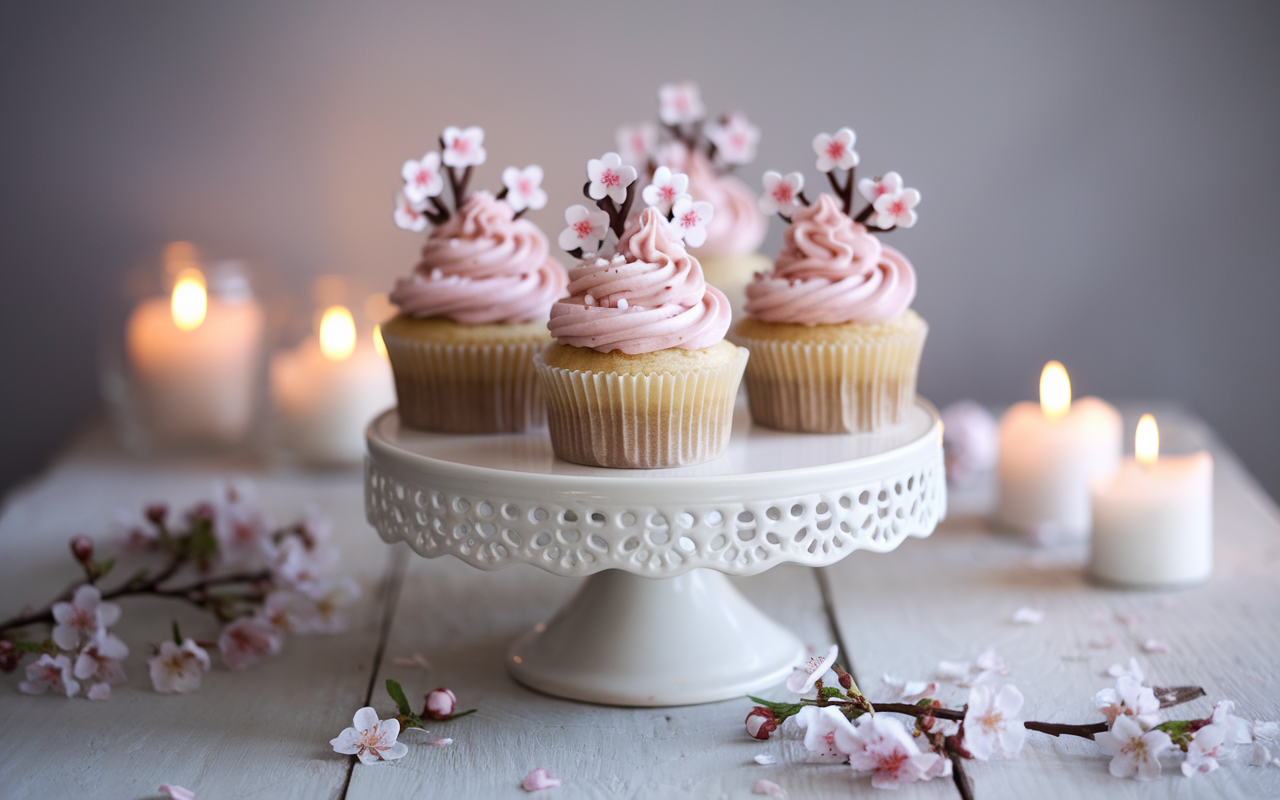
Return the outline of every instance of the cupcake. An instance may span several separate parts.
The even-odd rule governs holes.
[[[428,152],[421,161],[408,160],[402,169],[406,184],[397,198],[396,224],[417,232],[433,225],[412,276],[398,280],[389,298],[400,312],[381,329],[394,374],[401,423],[417,429],[455,433],[517,432],[545,425],[545,407],[532,356],[551,340],[545,326],[551,306],[564,292],[568,279],[562,267],[550,257],[547,238],[535,224],[520,218],[526,209],[539,209],[547,204],[540,167],[508,168],[503,173],[504,189],[497,195],[484,191],[466,194],[473,167],[485,161],[482,129],[449,127],[441,138],[442,152]],[[452,209],[440,202],[446,177],[453,197]]]
[[[869,203],[855,216],[851,216],[855,167],[858,162],[853,131],[845,127],[834,136],[821,134],[814,140],[819,169],[826,172],[836,194],[822,193],[812,203],[803,194],[803,175],[765,172],[761,210],[778,213],[788,222],[783,249],[770,272],[757,275],[746,291],[746,317],[735,328],[737,340],[752,351],[745,378],[750,410],[756,423],[779,430],[829,433],[877,430],[901,422],[914,402],[918,368],[928,324],[909,307],[916,293],[916,275],[910,262],[898,251],[882,243],[872,231],[882,233],[915,225],[919,192],[903,188],[901,178],[895,171],[857,185]],[[837,179],[836,170],[848,172],[844,181]]]
[[[686,243],[700,241],[714,212],[710,205],[684,194],[645,193],[648,206],[637,215],[627,215],[635,196],[636,169],[622,164],[619,155],[611,153],[589,163],[587,193],[600,210],[575,205],[566,211],[568,225],[559,243],[582,261],[569,270],[568,296],[552,305],[548,327],[555,340],[534,359],[546,394],[550,435],[555,453],[565,460],[593,466],[648,469],[696,464],[719,456],[727,446],[736,394],[749,353],[723,339],[732,319],[725,294],[705,283],[699,263],[686,249]]]
[[[661,128],[651,123],[619,128],[618,140],[628,162],[646,169],[650,177],[661,167],[687,175],[687,193],[696,201],[708,201],[715,210],[713,219],[707,224],[705,241],[689,250],[699,261],[706,281],[722,290],[729,299],[735,321],[742,316],[746,288],[756,272],[769,269],[770,260],[756,251],[767,233],[767,217],[758,210],[756,196],[745,183],[730,173],[738,166],[754,161],[760,130],[741,113],[728,113],[713,121],[705,122],[705,109],[696,83],[666,84],[659,90]]]

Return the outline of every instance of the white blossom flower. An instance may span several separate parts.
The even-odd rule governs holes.
[[[531,771],[523,780],[521,785],[524,790],[530,792],[561,786],[563,782],[563,779],[551,776],[547,769],[542,766]]]
[[[26,666],[26,674],[27,680],[19,684],[19,689],[24,693],[34,695],[43,694],[50,690],[64,694],[68,698],[77,695],[81,687],[74,677],[71,660],[67,655],[53,656],[45,652],[37,661]]]
[[[758,143],[760,139],[760,129],[752,123],[742,113],[733,113],[726,116],[719,121],[706,126],[706,135],[715,144],[718,157],[727,164],[745,164],[754,160]]]
[[[363,707],[356,712],[353,719],[353,727],[347,728],[329,742],[335,752],[347,755],[356,755],[362,763],[367,764],[389,761],[401,758],[407,754],[408,750],[406,744],[396,741],[400,731],[399,723],[394,719],[380,720],[372,707]]]
[[[911,187],[897,193],[891,194],[883,194],[874,201],[873,206],[876,212],[873,216],[873,223],[877,228],[888,229],[893,227],[910,228],[917,222],[918,216],[914,209],[920,201],[920,193]]]
[[[1181,766],[1182,772],[1187,778],[1200,773],[1206,774],[1216,770],[1220,765],[1220,759],[1226,758],[1228,729],[1225,725],[1211,724],[1201,728],[1193,734],[1186,751],[1186,757]]]
[[[923,752],[898,720],[884,714],[864,715],[852,731],[837,734],[837,743],[848,755],[850,766],[855,772],[872,772],[872,785],[877,788],[894,789],[904,784],[950,774],[950,762],[935,752]]]
[[[340,611],[356,601],[361,594],[359,585],[349,577],[344,576],[339,578],[318,580],[301,587],[297,594],[289,597],[289,610],[286,614],[292,632],[300,634],[328,634],[341,632],[347,628],[346,616]],[[271,615],[267,614],[267,619],[271,620]]]
[[[426,216],[423,212],[426,204],[417,204],[412,202],[401,192],[397,192],[395,198],[395,206],[393,217],[396,225],[401,229],[418,232],[425,230],[428,221]]]
[[[250,480],[227,483],[216,490],[212,526],[214,535],[218,542],[220,556],[223,563],[253,570],[260,569],[269,564],[273,556],[270,535],[273,525],[271,519],[255,505],[256,489]]]
[[[308,585],[322,580],[332,573],[342,556],[331,540],[332,524],[314,509],[308,508],[295,534],[286,537],[276,549],[272,566],[273,578],[291,588],[306,589]]]
[[[978,760],[988,760],[993,757],[1012,758],[1017,756],[1025,742],[1027,732],[1022,722],[1016,718],[1023,705],[1023,696],[1015,686],[1007,684],[997,692],[986,686],[977,686],[971,689],[964,721],[965,734],[964,743],[967,750]]]
[[[129,649],[121,639],[102,629],[94,637],[77,655],[74,665],[75,677],[83,681],[93,680],[100,685],[104,684],[108,686],[124,683],[126,679],[122,664],[123,659],[128,656]]]
[[[878,179],[864,178],[859,181],[858,186],[860,192],[868,201],[873,202],[881,196],[887,194],[896,194],[903,190],[903,181],[899,173],[891,171]]]
[[[656,126],[651,122],[646,121],[635,125],[623,125],[618,128],[615,135],[619,153],[624,163],[637,167],[645,166],[656,148],[658,136]]]
[[[601,200],[607,196],[620,205],[625,201],[628,187],[636,180],[638,172],[633,166],[623,164],[620,156],[613,152],[607,152],[599,159],[589,159],[587,169],[590,185],[587,193],[592,199]]]
[[[840,741],[852,741],[844,737],[853,737],[853,726],[838,708],[831,706],[804,706],[795,717],[796,723],[800,728],[805,730],[804,745],[811,755],[811,759],[819,761],[843,761],[848,753],[848,749],[841,749],[837,737],[842,737]]]
[[[812,690],[816,682],[825,676],[835,662],[839,651],[838,645],[833,644],[825,657],[819,658],[815,656],[808,659],[803,665],[796,667],[786,680],[786,684],[789,691],[802,695]]]
[[[1152,780],[1160,775],[1159,756],[1173,745],[1167,732],[1157,729],[1145,731],[1142,725],[1130,716],[1119,716],[1110,731],[1096,734],[1095,739],[1105,752],[1112,756],[1109,769],[1113,776],[1124,778],[1136,776],[1140,780]]]
[[[1012,619],[1014,623],[1035,625],[1043,622],[1046,615],[1044,611],[1027,607],[1021,607],[1014,612]]]
[[[882,681],[890,690],[890,694],[885,702],[893,702],[912,703],[936,693],[938,686],[937,682],[914,681],[908,681],[889,674],[883,674]]]
[[[483,164],[487,155],[483,146],[484,132],[482,128],[473,126],[463,129],[450,125],[443,132],[444,151],[442,155],[442,161],[448,167],[461,168]]]
[[[548,198],[545,190],[541,188],[543,177],[543,169],[538,165],[529,165],[522,170],[513,166],[505,168],[502,174],[502,182],[508,191],[505,201],[516,213],[526,209],[537,210],[545,207]]]
[[[194,792],[178,785],[174,785],[166,784],[159,787],[157,791],[167,795],[173,800],[194,800],[195,796]]]
[[[753,786],[753,794],[769,796],[780,798],[786,798],[786,792],[776,783],[766,779],[758,779]]]
[[[243,670],[269,656],[279,652],[283,643],[283,633],[266,619],[261,617],[244,617],[233,622],[223,628],[218,640],[218,647],[225,664],[233,671]]]
[[[678,196],[672,207],[672,223],[680,233],[686,244],[690,247],[699,247],[706,241],[706,225],[713,219],[714,209],[711,203],[706,201],[695,201],[691,195],[686,194]]]
[[[1235,707],[1234,701],[1224,700],[1216,704],[1211,719],[1213,724],[1223,726],[1226,731],[1226,742],[1236,744],[1242,744],[1252,742],[1256,738],[1266,738],[1258,735],[1259,727],[1265,732],[1266,724],[1259,726],[1256,720],[1252,726],[1249,721],[1230,713]]]
[[[1109,724],[1113,724],[1118,717],[1125,716],[1135,717],[1144,729],[1153,727],[1160,722],[1160,704],[1151,688],[1143,685],[1127,673],[1118,677],[1116,689],[1103,689],[1094,696],[1095,706],[1103,713]]]
[[[845,127],[838,130],[834,136],[826,133],[820,133],[814,139],[812,145],[817,157],[817,169],[824,173],[839,169],[848,170],[860,164],[860,156],[854,148],[857,136],[852,129]]]
[[[565,217],[568,227],[561,232],[558,241],[560,247],[567,251],[580,248],[585,252],[595,251],[608,232],[609,218],[607,213],[601,210],[591,210],[581,205],[572,205],[565,210]]]
[[[656,169],[651,183],[645,187],[642,193],[642,198],[646,205],[655,207],[665,215],[669,213],[677,199],[687,193],[689,182],[688,176],[683,173],[673,173],[668,167],[662,166]]]
[[[148,666],[154,689],[160,693],[177,693],[182,694],[193,693],[199,689],[203,674],[210,669],[210,658],[207,652],[188,637],[180,646],[171,640],[164,641],[159,648],[159,652],[148,660]]]
[[[662,85],[659,90],[659,116],[662,122],[668,125],[677,125],[699,121],[705,114],[705,108],[701,99],[699,86],[690,80],[685,82]]]
[[[61,602],[53,604],[52,613],[57,625],[53,628],[52,637],[55,644],[64,650],[77,650],[82,641],[91,639],[103,628],[108,627],[118,621],[121,611],[117,604],[101,601],[101,592],[96,586],[85,584],[76,589],[71,602]]]
[[[778,213],[788,216],[800,205],[799,195],[804,185],[803,175],[797,171],[784,176],[775,171],[766,171],[762,178],[764,192],[758,201],[759,208],[766,216]]]
[[[440,171],[441,159],[439,152],[432,151],[425,154],[421,160],[406,160],[402,167],[402,176],[406,182],[402,192],[413,203],[424,203],[428,198],[437,196],[443,191],[444,181]]]
[[[1135,657],[1131,657],[1128,667],[1120,664],[1114,664],[1108,668],[1107,673],[1112,677],[1119,678],[1126,675],[1140,683],[1144,682],[1145,678],[1144,674]]]

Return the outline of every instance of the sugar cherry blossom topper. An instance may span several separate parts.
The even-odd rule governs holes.
[[[706,122],[706,109],[696,82],[686,81],[662,85],[659,90],[659,115],[661,127],[649,122],[620,126],[616,133],[618,149],[624,163],[646,170],[651,176],[658,166],[667,166],[673,171],[683,171],[687,160],[697,155],[705,158],[722,172],[729,172],[736,166],[754,161],[761,131],[741,112],[727,113]]]
[[[565,215],[569,227],[562,231],[558,240],[561,247],[579,259],[589,253],[599,253],[610,231],[617,239],[621,237],[637,191],[636,181],[638,174],[634,167],[622,163],[621,156],[615,152],[607,152],[598,159],[589,159],[587,166],[588,180],[583,188],[583,193],[599,210],[594,212],[582,205],[569,206]]]

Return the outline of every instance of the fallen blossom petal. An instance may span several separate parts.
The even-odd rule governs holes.
[[[892,690],[887,702],[897,702],[912,703],[936,693],[938,686],[937,682],[915,681],[908,681],[885,673],[882,677],[882,682]]]
[[[824,658],[811,657],[802,666],[796,667],[786,680],[788,690],[797,694],[804,694],[812,690],[817,681],[825,676],[835,662],[839,651],[838,645],[833,644]]]
[[[404,666],[409,667],[416,666],[426,670],[432,669],[430,662],[420,653],[414,653],[411,657],[399,656],[393,658],[393,664],[397,666]]]
[[[173,800],[194,800],[195,796],[194,792],[178,785],[165,784],[158,787],[158,791],[169,796]]]
[[[1215,705],[1211,718],[1212,724],[1222,726],[1227,732],[1226,741],[1235,744],[1243,744],[1253,741],[1255,737],[1250,722],[1231,713],[1234,709],[1235,703],[1229,700],[1223,700]]]
[[[1028,607],[1022,607],[1013,613],[1013,622],[1023,624],[1037,625],[1043,622],[1046,615],[1044,611],[1035,609]]]
[[[1269,748],[1261,744],[1255,744],[1250,750],[1244,761],[1249,765],[1261,767],[1272,765],[1275,766],[1280,766],[1280,760],[1273,757]]]
[[[775,764],[777,760],[776,757],[770,754],[757,754],[753,759],[756,764],[763,765],[770,765]]]
[[[1154,638],[1150,638],[1145,641],[1142,646],[1144,651],[1150,653],[1168,653],[1170,648],[1167,642]]]
[[[772,796],[780,798],[786,798],[785,792],[777,783],[764,779],[758,779],[753,786],[753,794]]]
[[[396,740],[400,731],[399,723],[395,719],[380,720],[372,707],[365,707],[358,710],[353,717],[353,726],[345,729],[329,743],[335,752],[346,755],[355,755],[364,765],[394,760],[402,757],[408,753],[407,746]]]
[[[447,738],[439,738],[431,740],[428,744],[432,746],[442,747],[450,745],[455,741],[451,738],[445,737]]]
[[[1114,664],[1108,668],[1107,673],[1112,677],[1119,678],[1127,675],[1140,683],[1144,681],[1144,674],[1137,662],[1136,658],[1131,657],[1128,667],[1120,664]]]
[[[531,771],[524,779],[521,785],[524,790],[531,792],[561,786],[563,782],[562,778],[552,777],[546,768],[540,767]]]
[[[218,646],[224,662],[233,671],[244,670],[269,656],[279,652],[283,644],[283,633],[263,617],[246,617],[235,621],[225,627],[219,636]]]
[[[86,694],[88,699],[96,701],[104,701],[110,698],[111,692],[111,686],[109,683],[99,682],[90,687]]]

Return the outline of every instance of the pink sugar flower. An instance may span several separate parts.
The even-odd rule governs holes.
[[[758,143],[760,139],[760,130],[741,113],[735,113],[724,116],[719,122],[709,124],[706,128],[706,135],[715,144],[718,158],[727,164],[745,164],[754,160]]]
[[[19,684],[19,689],[24,693],[34,695],[43,694],[50,690],[64,694],[69,698],[75,696],[81,688],[79,682],[74,679],[71,659],[65,655],[52,656],[46,652],[35,662],[27,665],[26,670],[27,680]]]
[[[812,145],[817,157],[817,169],[824,173],[839,169],[848,170],[860,164],[860,156],[854,148],[857,136],[852,129],[845,127],[838,130],[834,136],[826,133],[820,133],[814,139]]]
[[[699,121],[705,114],[705,108],[702,102],[698,85],[690,80],[679,83],[665,84],[659,88],[659,117],[664,124],[672,126]]]
[[[802,173],[794,172],[784,176],[775,171],[766,171],[762,178],[764,193],[759,199],[758,204],[762,213],[769,216],[777,212],[788,217],[800,204],[799,195],[805,185]]]
[[[269,656],[279,652],[283,643],[282,632],[263,617],[243,617],[224,627],[218,639],[218,646],[224,662],[232,671],[244,670]]]
[[[481,127],[473,126],[463,129],[449,125],[442,134],[444,145],[442,160],[446,166],[457,168],[481,165],[485,162],[487,155],[483,145],[485,133]]]
[[[689,182],[688,175],[681,173],[673,173],[667,166],[661,166],[656,169],[651,184],[645,187],[642,193],[642,198],[647,205],[655,207],[665,215],[670,212],[677,199],[687,193]]]
[[[396,225],[401,229],[417,232],[425,230],[428,220],[424,213],[425,205],[412,203],[402,192],[397,192],[395,199],[395,206],[393,217]]]
[[[625,201],[628,187],[636,180],[638,173],[634,167],[623,164],[620,156],[614,152],[607,152],[599,159],[589,159],[587,169],[590,182],[588,193],[593,200],[602,200],[607,196],[620,205]]]
[[[888,229],[893,227],[910,228],[917,222],[918,216],[914,209],[921,199],[920,194],[916,189],[908,188],[899,192],[890,194],[883,194],[876,199],[873,204],[875,211],[873,222],[876,227],[883,229]]]
[[[572,205],[565,210],[565,217],[568,227],[561,232],[558,241],[560,247],[567,251],[581,248],[584,253],[595,251],[607,234],[609,217],[606,212],[599,210],[591,210],[581,205]]]
[[[658,138],[656,126],[650,122],[645,122],[633,125],[623,125],[618,128],[615,135],[619,153],[623,162],[635,167],[645,166],[656,147]]]
[[[545,207],[547,200],[547,193],[541,186],[544,177],[542,168],[537,165],[531,165],[521,169],[513,166],[505,168],[502,174],[502,181],[507,190],[507,194],[505,200],[512,210],[518,212],[526,209],[537,210]]]
[[[702,245],[706,238],[706,225],[713,219],[714,209],[710,202],[702,201],[695,201],[691,195],[685,194],[677,197],[672,208],[672,223],[680,233],[687,246],[696,248]]]
[[[336,737],[329,742],[334,751],[341,754],[354,755],[364,764],[371,764],[399,759],[407,754],[408,750],[406,744],[396,741],[401,729],[396,719],[380,720],[372,707],[363,707],[356,712],[353,719],[353,726],[345,729]]]
[[[903,190],[903,181],[899,173],[891,171],[878,179],[866,178],[861,179],[858,184],[859,191],[868,201],[873,202],[881,196],[887,194],[897,194]]]
[[[425,154],[421,160],[406,160],[402,167],[402,176],[406,182],[403,191],[405,197],[414,203],[423,203],[429,198],[437,196],[443,191],[444,181],[440,171],[441,159],[439,152],[432,151]]]

